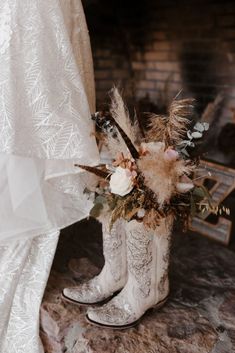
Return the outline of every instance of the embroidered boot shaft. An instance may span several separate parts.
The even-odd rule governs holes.
[[[108,216],[104,216],[100,220],[102,224],[103,236],[103,252],[105,260],[105,264],[100,274],[89,281],[88,282],[72,288],[65,288],[63,291],[63,296],[66,300],[83,305],[90,305],[102,302],[113,295],[116,292],[123,288],[127,280],[127,270],[126,247],[126,237],[123,225],[123,220],[118,220],[113,226],[112,230],[109,229],[110,219]]]

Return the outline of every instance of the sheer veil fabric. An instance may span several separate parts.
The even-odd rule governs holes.
[[[90,114],[95,110],[95,95],[92,58],[89,37],[81,0],[1,0],[0,5],[0,196],[0,311],[1,315],[0,334],[0,351],[7,353],[22,352],[39,353],[43,352],[38,333],[39,308],[57,243],[60,228],[67,226],[87,216],[92,205],[92,201],[83,192],[85,185],[93,183],[92,178],[74,167],[75,163],[95,165],[99,162],[99,155],[94,136]]]

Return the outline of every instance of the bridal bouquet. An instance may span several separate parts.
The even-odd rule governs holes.
[[[214,205],[206,188],[202,186],[198,186],[193,179],[193,173],[199,166],[199,157],[191,157],[191,151],[195,146],[195,142],[202,137],[209,127],[207,123],[199,122],[192,126],[191,116],[193,107],[193,99],[174,100],[171,104],[168,116],[160,116],[152,114],[150,118],[151,124],[143,136],[137,122],[131,123],[129,114],[117,89],[113,89],[111,107],[109,112],[98,112],[93,116],[99,131],[97,136],[101,144],[106,145],[110,154],[110,163],[96,167],[90,167],[79,164],[79,167],[97,175],[100,179],[99,184],[96,190],[95,205],[91,212],[91,216],[98,217],[101,212],[111,212],[111,227],[117,219],[121,217],[128,221],[135,219],[142,221],[146,227],[153,229],[157,227],[161,219],[171,214],[187,224],[189,217],[208,210],[218,211],[218,207]]]

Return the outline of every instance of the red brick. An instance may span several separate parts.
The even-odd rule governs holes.
[[[153,42],[151,41],[147,43],[147,42],[144,43],[144,47],[145,53],[147,51],[148,52],[155,51]]]
[[[235,10],[234,3],[233,1],[230,3],[224,3],[222,2],[215,4],[212,5],[213,9],[218,15],[227,14],[231,14],[235,15]]]
[[[180,73],[174,73],[173,78],[174,81],[182,81],[182,78]]]
[[[155,90],[143,90],[139,89],[137,90],[136,91],[136,95],[137,99],[140,99],[147,96],[154,102],[157,100],[157,91]]]
[[[171,91],[175,91],[178,92],[183,89],[183,83],[179,82],[178,83],[176,82],[169,82],[169,87]]]
[[[164,61],[169,59],[169,55],[168,52],[160,52],[155,51],[151,52],[146,52],[144,56],[145,60],[150,61]]]
[[[155,82],[153,81],[143,80],[136,83],[137,88],[142,89],[150,89],[150,90],[155,88]]]
[[[142,61],[144,58],[144,53],[139,51],[138,52],[134,52],[133,56],[133,60],[136,61]]]
[[[147,77],[145,77],[146,75],[145,74],[145,70],[140,70],[142,71],[135,71],[135,80],[139,80],[137,81],[143,80]]]
[[[114,60],[110,59],[98,59],[96,62],[97,67],[100,68],[111,68],[115,67],[115,63]]]
[[[218,16],[217,23],[218,21],[218,23],[221,27],[225,27],[234,26],[235,24],[235,15],[226,15],[222,16]]]
[[[132,62],[132,68],[135,70],[141,70],[145,69],[146,65],[145,67],[145,63],[136,61]]]
[[[155,64],[155,68],[160,71],[170,71],[179,72],[180,70],[180,66],[178,62],[170,62],[166,61],[164,62],[156,62]]]
[[[146,90],[141,89],[137,89],[136,91],[136,95],[137,99],[138,99],[142,98],[146,96]]]
[[[98,90],[102,90],[107,91],[111,89],[113,85],[113,80],[99,80],[97,81],[96,82],[96,86]]]
[[[224,29],[221,34],[221,37],[225,39],[234,39],[235,41],[235,29],[233,29],[227,28],[229,29]]]
[[[102,49],[96,49],[93,55],[95,56],[93,57],[99,57],[99,58],[103,57],[101,58],[109,57],[111,54],[111,50],[109,49],[104,48]]]
[[[129,78],[130,75],[129,70],[125,70],[115,69],[112,71],[112,75],[114,79],[120,79]]]
[[[154,31],[152,35],[153,38],[157,40],[162,40],[166,39],[167,36],[165,31]]]
[[[95,73],[95,78],[98,80],[102,79],[106,79],[110,78],[110,71],[108,70],[96,70]]]
[[[171,75],[172,77],[172,73],[168,72],[154,71],[147,71],[146,74],[146,79],[149,80],[153,80],[162,81],[167,80]]]
[[[145,63],[145,68],[148,69],[155,69],[156,67],[156,62],[153,62],[149,61]]]
[[[104,90],[97,90],[96,95],[96,97],[97,101],[102,103],[106,100],[105,99],[107,92],[106,90],[102,91]]]
[[[156,51],[167,51],[171,49],[171,45],[170,42],[164,41],[157,41],[159,42],[155,42],[153,46]]]

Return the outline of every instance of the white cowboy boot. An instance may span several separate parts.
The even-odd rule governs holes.
[[[169,261],[170,237],[173,220],[173,216],[169,216],[161,220],[159,226],[155,231],[147,230],[143,224],[134,220],[127,224],[127,251],[128,273],[128,280],[124,288],[119,294],[106,304],[98,308],[90,308],[87,313],[87,318],[89,322],[99,326],[121,329],[127,328],[135,325],[147,310],[153,307],[159,307],[163,305],[167,299],[169,291],[168,269]]]
[[[127,270],[126,247],[126,238],[123,219],[116,221],[111,231],[109,231],[110,217],[106,215],[101,219],[103,234],[103,252],[105,260],[105,264],[100,274],[86,283],[70,288],[64,288],[62,295],[64,299],[70,302],[81,305],[91,305],[101,303],[112,296],[115,293],[123,288],[127,280]]]

